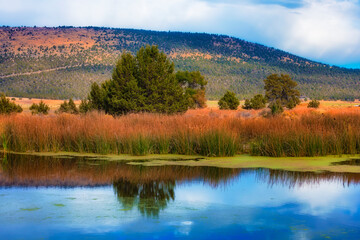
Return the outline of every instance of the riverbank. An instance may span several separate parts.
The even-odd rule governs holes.
[[[275,170],[282,170],[302,172],[323,172],[346,173],[360,173],[360,165],[337,165],[345,161],[351,161],[350,164],[354,164],[358,158],[360,160],[360,155],[325,156],[321,157],[288,157],[278,158],[257,156],[241,155],[237,155],[233,157],[206,157],[195,155],[174,155],[170,154],[164,155],[151,155],[143,156],[121,155],[115,155],[111,154],[107,155],[77,153],[71,152],[44,152],[22,153],[10,152],[16,154],[40,156],[48,156],[60,158],[82,157],[86,159],[108,161],[125,161],[129,164],[133,165],[152,166],[164,166],[168,165],[191,166],[201,166],[225,168],[240,168],[244,169],[263,168]]]

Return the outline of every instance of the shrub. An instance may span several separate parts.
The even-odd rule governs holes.
[[[63,104],[62,103],[57,111],[57,113],[63,113],[78,114],[79,112],[79,111],[76,106],[73,100],[70,98],[68,103],[66,100],[65,100]]]
[[[0,98],[0,114],[21,113],[20,112],[24,111],[23,110],[20,105],[15,104],[15,103],[10,101],[3,93]]]
[[[272,115],[276,115],[282,113],[284,110],[282,105],[281,102],[277,101],[274,102],[269,105],[269,107],[271,110]]]
[[[242,108],[245,109],[252,109],[251,103],[249,99],[245,99],[245,102]]]
[[[224,95],[219,101],[218,104],[220,109],[227,109],[236,110],[238,107],[240,103],[236,96],[234,92],[227,91]]]
[[[315,100],[312,100],[309,102],[307,107],[310,108],[318,108],[320,106],[320,102],[314,99]]]
[[[83,99],[85,100],[81,100],[81,102],[79,106],[79,112],[83,114],[87,114],[86,113],[91,111],[92,109],[91,104],[89,100]]]
[[[263,95],[259,94],[257,94],[250,100],[246,99],[243,108],[246,109],[260,109],[265,107],[266,105],[266,99]]]
[[[48,114],[48,113],[50,109],[50,107],[41,100],[39,104],[33,103],[30,108],[30,109],[33,115],[34,114],[44,114],[44,115]]]

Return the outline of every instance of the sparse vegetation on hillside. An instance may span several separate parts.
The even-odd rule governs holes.
[[[126,50],[134,54],[142,47],[148,44],[153,45],[158,45],[160,50],[168,54],[175,65],[175,71],[200,71],[208,81],[206,96],[211,99],[219,99],[229,88],[242,98],[249,98],[262,90],[264,85],[262,80],[272,73],[282,73],[291,75],[299,85],[297,89],[307,96],[319,99],[349,99],[359,98],[360,87],[358,83],[360,70],[352,70],[334,67],[318,63],[272,48],[221,35],[172,32],[160,32],[128,29],[88,28],[73,28],[69,27],[53,28],[22,28],[0,27],[0,36],[0,86],[2,90],[13,96],[52,98],[85,98],[92,82],[102,83],[111,77],[112,69],[122,51]]]

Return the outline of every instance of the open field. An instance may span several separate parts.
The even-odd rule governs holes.
[[[15,103],[20,105],[23,109],[24,112],[26,113],[30,112],[29,107],[34,103],[38,104],[41,100],[42,101],[47,104],[50,108],[50,113],[54,113],[60,106],[64,101],[65,100],[59,100],[45,99],[27,98],[9,97],[10,99],[14,99]],[[80,104],[81,100],[74,100],[75,104],[78,105]]]
[[[25,112],[30,112],[29,109],[32,103],[39,103],[41,100],[47,104],[50,108],[52,113],[59,108],[61,103],[65,100],[51,99],[46,99],[28,98],[8,97],[14,99],[17,104],[21,105]],[[320,106],[318,111],[327,111],[333,109],[355,107],[360,105],[360,101],[328,101],[320,100]],[[207,110],[212,109],[210,110],[218,109],[218,101],[212,100],[207,100]],[[295,112],[301,109],[307,109],[307,105],[309,101],[303,102],[295,108]],[[240,108],[244,103],[244,101],[240,101],[240,106],[237,111],[239,112],[244,111],[248,111]],[[79,105],[81,101],[79,100],[74,100],[75,104]],[[190,113],[195,112],[193,110],[189,110]],[[203,111],[201,110],[195,110],[196,111]]]

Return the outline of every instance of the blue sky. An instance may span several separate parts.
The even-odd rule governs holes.
[[[171,31],[203,32],[224,34],[259,43],[284,50],[304,57],[334,65],[360,68],[360,0],[209,0],[54,0],[0,0],[0,25],[21,26],[57,26],[61,25],[82,26],[99,26]]]

